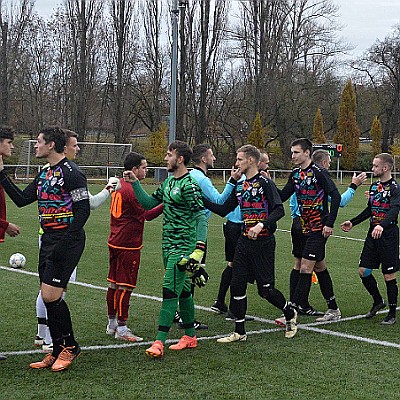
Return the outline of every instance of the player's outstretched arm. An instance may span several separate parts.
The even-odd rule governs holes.
[[[89,197],[90,209],[92,210],[96,209],[102,205],[110,196],[111,193],[115,191],[120,189],[121,187],[120,179],[116,177],[110,177],[104,189],[95,195],[91,195],[90,191],[89,193]]]
[[[36,179],[32,182],[23,190],[22,190],[14,184],[4,171],[5,170],[0,170],[0,183],[3,187],[6,192],[11,199],[18,207],[22,207],[32,203],[37,200],[36,186]]]
[[[156,199],[152,196],[149,195],[145,192],[135,174],[131,170],[127,170],[123,172],[123,177],[126,182],[132,183],[132,187],[134,191],[135,195],[137,199],[141,205],[145,210],[149,210],[159,205],[161,202]]]

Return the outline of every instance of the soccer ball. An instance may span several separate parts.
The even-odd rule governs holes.
[[[18,269],[18,268],[22,268],[24,267],[26,263],[26,259],[24,255],[20,253],[15,253],[10,256],[9,263],[10,267]]]

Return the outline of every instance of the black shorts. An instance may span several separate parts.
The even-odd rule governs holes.
[[[275,281],[275,250],[276,244],[274,235],[265,239],[251,240],[244,236],[239,237],[233,262],[233,273],[231,286],[245,282],[252,283],[257,282],[258,286],[261,286],[267,284],[274,285]]]
[[[370,229],[364,243],[363,249],[360,258],[360,267],[372,269],[378,269],[380,264],[382,265],[382,274],[390,274],[399,271],[399,229],[397,225],[396,226],[392,226],[383,230],[381,238],[377,239],[373,239],[371,236],[372,229]]]
[[[236,223],[228,221],[223,224],[223,232],[225,239],[225,257],[226,261],[231,262],[233,261],[236,247],[238,241],[242,231],[242,223]]]
[[[306,234],[303,234],[304,238],[304,245],[302,249],[302,253],[301,258],[309,260],[319,262],[317,261],[322,261],[325,257],[325,250],[327,238],[322,235],[322,230],[317,232],[310,232]]]
[[[63,232],[45,233],[42,236],[42,240],[39,255],[39,262],[38,269],[40,281],[54,287],[66,288],[71,275],[77,265],[85,247],[85,233],[83,229],[75,234],[73,238]]]
[[[300,217],[296,216],[292,221],[291,231],[292,249],[292,253],[295,258],[302,258],[303,254],[303,250],[305,246],[306,242],[306,237],[303,233],[301,224]]]

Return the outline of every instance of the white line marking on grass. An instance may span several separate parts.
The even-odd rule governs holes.
[[[400,344],[384,341],[376,340],[354,335],[347,334],[345,333],[327,330],[304,325],[303,326],[299,325],[299,327],[304,328],[302,329],[307,330],[315,332],[343,338],[355,340],[361,342],[365,342],[370,344],[381,345],[379,346],[389,347],[400,348]]]
[[[348,237],[346,236],[347,237],[336,235],[331,235],[331,237],[347,240],[354,241],[364,242],[366,240],[364,239]],[[287,233],[291,233],[291,231],[289,230],[281,229],[277,229],[277,231],[279,231]]]
[[[332,323],[338,323],[365,318],[365,315],[358,315],[342,318],[338,321],[316,322],[308,324],[298,324],[298,328],[314,332],[342,338],[349,339],[376,345],[387,347],[400,348],[400,344],[386,341],[382,341],[344,333],[318,328],[321,325],[328,325]],[[151,345],[153,341],[149,342],[142,342],[92,346],[82,347],[82,350],[89,351],[106,349],[115,349]],[[45,354],[40,350],[26,350],[28,351],[1,352],[7,356],[18,355]],[[248,336],[283,331],[283,328],[272,328],[246,332]],[[12,272],[20,273],[33,276],[38,276],[38,273],[33,272],[20,269],[15,269],[8,267],[0,266],[0,269]],[[82,282],[70,282],[70,284],[100,290],[106,291],[107,287],[100,286]],[[154,296],[133,293],[132,295],[137,297],[155,301],[162,302],[162,298]],[[214,340],[226,336],[226,334],[219,335],[199,337],[198,341]],[[255,321],[272,324],[276,323],[272,320],[257,317],[253,317]],[[205,311],[212,312],[209,307],[195,305],[195,308]],[[178,342],[180,339],[170,339],[165,342],[168,344]],[[384,310],[377,313],[380,314],[387,313]]]
[[[105,345],[85,346],[81,347],[82,351],[89,351],[102,350],[115,349],[136,347],[149,346],[155,341],[141,341],[143,342],[128,343]],[[45,353],[41,350],[25,350],[23,351],[1,352],[2,355],[9,356],[39,354],[43,355],[47,353]],[[250,331],[246,333],[248,336],[283,331],[279,328],[272,328],[270,329],[264,329],[256,331]],[[215,340],[224,337],[228,334],[220,334],[222,335],[206,336],[197,338],[198,341],[202,341]],[[180,339],[166,339],[166,345],[175,343],[179,342]]]

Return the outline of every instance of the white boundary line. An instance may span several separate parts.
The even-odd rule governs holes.
[[[305,330],[332,336],[385,347],[400,348],[400,343],[396,343],[368,338],[320,328],[317,326],[343,322],[365,318],[363,314],[349,317],[342,318],[338,321],[326,322],[316,322],[308,324],[298,324],[298,328]],[[144,346],[148,346],[154,342],[145,341],[147,342],[130,343],[90,346],[82,347],[82,350],[88,351],[107,349],[113,349],[133,347]],[[39,354],[43,354],[43,350],[26,350],[22,351],[2,352],[5,356]],[[250,331],[246,333],[248,336],[283,331],[283,328],[272,328],[268,329],[263,329],[255,331]],[[1,270],[33,276],[38,276],[38,273],[2,266],[0,266]],[[93,289],[106,291],[107,287],[100,286],[82,282],[69,282],[72,284]],[[155,301],[162,302],[162,298],[154,296],[132,293],[132,296]],[[198,341],[215,340],[226,335],[225,333],[220,335],[198,337]],[[255,321],[271,324],[275,324],[273,320],[256,317],[254,317]],[[196,309],[212,312],[209,307],[195,305]],[[169,339],[165,343],[176,343],[179,339]],[[381,311],[377,314],[385,313],[385,311]]]
[[[330,237],[341,239],[347,240],[354,241],[364,242],[366,240],[364,239],[356,238],[343,236],[335,235],[331,235]],[[288,233],[292,233],[291,232],[290,230],[283,229],[279,229],[278,227],[277,231]]]

